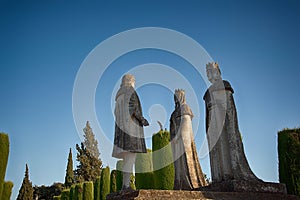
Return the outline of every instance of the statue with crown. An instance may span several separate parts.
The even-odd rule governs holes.
[[[270,183],[264,182],[256,177],[249,165],[245,155],[241,135],[238,124],[237,112],[233,96],[234,90],[228,81],[222,80],[221,73],[218,63],[213,62],[207,64],[206,67],[207,77],[211,85],[207,90],[203,98],[205,102],[206,114],[206,133],[208,142],[209,150],[212,184],[208,188],[219,191],[250,192],[273,192],[286,193],[286,189],[284,184]]]

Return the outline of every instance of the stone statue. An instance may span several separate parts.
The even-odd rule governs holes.
[[[236,107],[235,106],[233,95],[234,91],[229,82],[222,79],[219,67],[216,62],[206,64],[207,77],[212,84],[206,92],[204,97],[206,108],[206,128],[208,143],[210,151],[210,159],[212,182],[219,182],[231,180],[240,180],[255,181],[259,180],[251,170],[245,156],[241,135],[239,131]]]
[[[186,103],[185,94],[184,90],[177,89],[179,90],[175,90],[174,100],[175,102],[175,109],[171,116],[170,121],[170,128],[171,142],[174,161],[175,172],[174,189],[177,190],[190,190],[201,187],[206,185],[206,182],[203,173],[201,169],[196,150],[193,133],[192,126],[192,122],[193,114],[191,109]]]
[[[236,107],[233,96],[234,91],[229,82],[221,79],[221,72],[218,63],[213,62],[206,65],[207,77],[212,84],[205,93],[204,97],[206,108],[206,130],[209,149],[212,184],[206,187],[199,189],[201,190],[233,192],[262,192],[286,194],[286,188],[285,184],[277,183],[265,182],[257,178],[250,168],[247,160],[244,151],[241,135],[239,131]]]
[[[136,153],[147,153],[146,149],[143,128],[143,126],[148,126],[149,124],[147,120],[143,117],[142,112],[141,104],[138,96],[134,88],[135,86],[135,80],[133,75],[127,74],[122,77],[122,82],[119,90],[116,95],[115,102],[116,100],[115,109],[115,127],[114,146],[112,156],[116,158],[123,159],[124,162],[123,167],[123,183],[122,190],[130,189],[130,177],[133,170],[133,166],[135,161]]]

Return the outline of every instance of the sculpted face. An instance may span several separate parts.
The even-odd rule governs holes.
[[[122,82],[121,86],[130,86],[134,88],[135,86],[135,80],[134,76],[130,74],[127,74],[122,77]]]
[[[218,68],[212,65],[209,65],[211,66],[207,68],[206,71],[208,80],[212,83],[212,84],[221,79],[221,74]]]
[[[186,103],[185,95],[185,91],[180,89],[176,89],[178,90],[175,90],[174,98],[175,104],[175,106],[179,106]]]

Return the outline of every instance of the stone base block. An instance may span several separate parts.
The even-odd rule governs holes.
[[[193,191],[171,190],[137,190],[135,191],[122,192],[112,193],[107,196],[107,200],[166,200],[170,199],[179,200],[194,199],[203,200],[241,200],[239,199],[248,200],[300,200],[297,196],[275,193],[265,193],[259,192],[261,193],[249,192],[222,192],[200,191]]]
[[[272,193],[287,194],[286,188],[285,184],[259,181],[250,181],[236,180],[233,180],[229,181],[225,181],[218,183],[213,183],[205,187],[202,187],[196,190],[202,191],[206,191],[225,192],[257,192]]]

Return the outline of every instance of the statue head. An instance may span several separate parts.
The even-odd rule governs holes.
[[[177,89],[175,90],[174,99],[175,103],[175,107],[177,107],[181,105],[186,103],[185,92],[183,89]]]
[[[217,81],[222,79],[221,76],[221,72],[219,66],[217,62],[214,62],[206,64],[206,71],[208,79],[211,83],[215,83]]]
[[[133,75],[129,74],[125,74],[122,78],[122,80],[121,87],[126,86],[130,86],[134,88],[135,86],[135,79]]]

